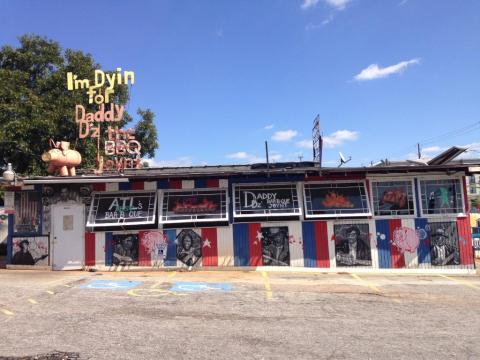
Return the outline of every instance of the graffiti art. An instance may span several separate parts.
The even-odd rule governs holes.
[[[381,182],[372,182],[373,202],[373,206],[375,215],[410,215],[414,214],[413,194],[411,181],[383,181]]]
[[[282,227],[261,227],[262,239],[262,244],[263,264],[273,266],[290,266],[289,241],[289,233],[287,225]]]
[[[188,266],[193,266],[201,259],[202,255],[201,249],[202,249],[201,237],[197,233],[191,229],[184,229],[177,235],[177,259],[183,263]]]
[[[113,236],[113,264],[119,266],[138,265],[138,234],[117,234]]]
[[[335,243],[335,250],[337,266],[372,266],[369,230],[369,224],[341,224],[339,225],[334,225]]]
[[[430,225],[430,243],[431,263],[436,266],[455,265],[460,265],[459,240],[456,222],[433,222],[428,225]]]
[[[31,265],[44,266],[48,265],[49,251],[49,240],[47,236],[40,236],[38,237],[13,237],[13,254],[11,263],[14,265]]]
[[[40,213],[41,213],[40,209],[41,205],[40,200],[40,193],[29,191],[15,192],[15,200],[14,233],[39,233],[41,229],[40,228]]]

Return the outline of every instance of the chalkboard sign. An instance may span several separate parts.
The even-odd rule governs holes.
[[[219,190],[211,190],[165,191],[163,195],[163,200],[162,209],[160,217],[160,221],[164,223],[202,221],[224,221],[228,220],[227,205],[227,197],[226,190],[221,189]]]
[[[239,217],[246,216],[257,216],[268,215],[283,216],[300,215],[300,209],[298,199],[296,184],[281,184],[277,185],[235,185],[235,216]]]
[[[92,200],[88,217],[87,226],[91,227],[100,226],[139,225],[142,224],[151,224],[155,222],[156,206],[156,191],[132,191],[130,192],[100,193],[95,193]]]

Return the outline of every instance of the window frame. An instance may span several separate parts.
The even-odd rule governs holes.
[[[196,223],[219,222],[229,222],[229,200],[228,189],[224,187],[220,187],[218,188],[211,188],[177,189],[162,189],[158,190],[159,204],[160,204],[158,208],[159,213],[158,224],[187,224]],[[195,217],[197,215],[188,215],[191,217],[182,219],[174,220],[164,220],[164,208],[163,204],[166,197],[165,195],[169,193],[180,193],[178,192],[197,194],[200,192],[219,193],[223,193],[225,196],[225,218],[208,218],[204,219]]]
[[[351,180],[329,181],[319,181],[305,182],[303,188],[303,203],[305,210],[305,219],[326,218],[349,218],[372,217],[372,208],[370,202],[369,190],[366,184],[366,179],[362,179],[360,180]],[[306,194],[307,190],[307,186],[311,185],[332,184],[330,185],[341,184],[349,184],[347,183],[356,184],[362,184],[365,193],[365,197],[367,208],[367,212],[363,213],[344,213],[316,214],[308,214],[307,198]],[[334,189],[334,187],[331,188]]]
[[[103,227],[121,227],[128,228],[129,226],[148,225],[152,225],[156,223],[157,210],[158,200],[158,195],[156,190],[125,190],[121,191],[114,191],[110,192],[102,191],[95,191],[91,193],[92,200],[89,207],[86,224],[85,226],[88,228]],[[153,219],[150,221],[139,221],[124,223],[126,222],[106,223],[90,223],[92,212],[93,207],[95,200],[95,195],[105,195],[102,197],[107,197],[110,195],[112,196],[120,194],[147,194],[151,192],[154,196],[154,200]]]
[[[279,217],[301,217],[303,213],[302,208],[301,189],[298,187],[302,186],[297,182],[281,182],[277,183],[273,182],[274,183],[236,183],[232,185],[233,211],[233,218],[256,218]],[[240,192],[241,187],[245,190],[252,189],[263,187],[268,191],[269,187],[273,186],[283,186],[287,189],[295,189],[296,193],[296,200],[294,195],[292,197],[293,201],[297,203],[297,207],[295,207],[293,212],[270,212],[272,211],[267,209],[264,211],[271,211],[269,212],[260,213],[252,214],[242,214],[239,212],[241,207],[237,208],[237,200],[236,202],[237,188]]]
[[[464,189],[463,176],[457,176],[453,177],[445,176],[417,176],[418,182],[419,206],[420,206],[419,213],[420,217],[463,217],[467,216],[466,212],[465,203],[465,194]],[[459,182],[460,190],[460,202],[461,200],[460,212],[437,213],[431,214],[425,213],[423,205],[422,181],[429,181],[448,180],[455,180]]]
[[[415,184],[415,178],[413,177],[400,178],[396,177],[372,177],[367,179],[369,184],[368,185],[370,193],[371,208],[372,212],[372,216],[376,219],[385,219],[400,218],[409,219],[416,218],[419,213],[419,209],[417,207],[417,194]],[[375,182],[408,182],[411,186],[412,195],[413,203],[413,214],[403,215],[375,215],[374,192],[373,183]]]

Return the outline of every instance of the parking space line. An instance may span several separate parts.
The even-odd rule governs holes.
[[[46,291],[46,292],[51,295],[54,295],[54,292],[49,290]]]
[[[264,271],[263,270],[262,275],[264,279],[264,285],[267,299],[272,299],[272,291],[271,286],[269,280],[268,273]]]
[[[30,298],[28,300],[29,303],[33,304],[37,304],[39,303],[35,300]]]
[[[356,274],[351,274],[353,273],[349,274],[354,278],[360,282],[364,284],[375,292],[380,293],[381,293],[381,290],[377,287],[371,283],[363,279],[359,276]]]
[[[158,282],[157,282],[150,287],[150,289],[154,289],[161,285],[164,282],[160,281]],[[178,272],[174,271],[168,274],[168,278],[173,278],[176,274]]]
[[[15,315],[14,314],[14,313],[6,309],[2,309],[4,308],[0,309],[0,311],[6,315],[11,316]]]
[[[480,287],[475,285],[468,281],[467,280],[459,279],[444,275],[439,275],[442,277],[457,283],[471,288],[473,289],[480,290]]]

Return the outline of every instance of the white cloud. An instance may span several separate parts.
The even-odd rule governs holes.
[[[338,130],[327,136],[323,137],[323,144],[325,148],[335,148],[335,147],[343,145],[345,142],[350,141],[354,141],[358,139],[359,135],[360,134],[356,131],[344,130]]]
[[[351,0],[324,0],[326,4],[327,4],[332,7],[336,10],[343,10],[345,9],[347,5]],[[305,10],[310,8],[316,6],[320,0],[304,0],[304,1],[301,6],[301,8]]]
[[[249,156],[250,155],[245,152],[238,152],[234,153],[226,155],[227,158],[234,159],[247,159]]]
[[[408,1],[409,0],[403,0],[399,2],[398,5],[400,7],[404,6]]]
[[[313,144],[311,139],[305,139],[307,140],[303,140],[296,142],[296,146],[300,148],[311,149],[313,148]]]
[[[225,155],[227,156],[225,157],[231,159],[239,160],[240,163],[248,164],[255,163],[263,163],[267,162],[265,157],[260,157],[254,154],[252,154],[242,151],[234,153]],[[269,161],[272,162],[276,162],[280,161],[283,157],[281,154],[274,151],[271,151],[269,155]]]
[[[264,130],[269,130],[273,129],[274,125],[275,124],[269,124],[265,126],[264,125]]]
[[[337,10],[343,10],[345,9],[347,5],[351,0],[325,0],[327,4],[333,7]]]
[[[332,15],[331,13],[328,17],[323,20],[321,24],[322,26],[326,26],[328,24],[333,21],[334,17],[333,13]]]
[[[406,61],[399,62],[398,64],[393,65],[382,68],[379,67],[378,64],[372,64],[367,67],[353,78],[357,81],[363,81],[376,79],[380,78],[384,78],[396,73],[400,73],[401,72],[411,65],[419,64],[421,59],[417,58]]]
[[[273,135],[271,139],[278,142],[289,141],[296,136],[297,136],[298,132],[295,130],[285,130],[281,131],[276,131]]]
[[[185,167],[192,166],[193,162],[192,157],[188,156],[183,156],[185,157],[180,157],[176,159],[168,160],[145,159],[146,162],[148,162],[150,167]]]
[[[421,150],[422,153],[440,153],[442,151],[446,150],[446,148],[438,146],[429,146],[431,147],[426,147],[422,149]]]
[[[301,6],[302,9],[307,9],[315,6],[319,1],[320,0],[304,0],[303,4]]]

